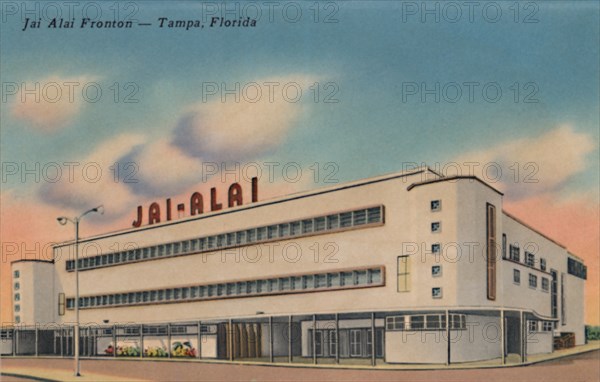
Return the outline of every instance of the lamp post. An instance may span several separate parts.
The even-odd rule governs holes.
[[[79,244],[79,223],[84,216],[95,211],[103,215],[103,206],[101,205],[86,211],[79,216],[72,219],[64,216],[57,218],[58,224],[64,225],[68,222],[73,223],[75,227],[75,277],[76,288],[75,305],[74,303],[76,320],[74,331],[74,340],[75,376],[80,376],[79,344],[80,333],[79,332],[80,321],[79,314],[79,252],[78,248]]]

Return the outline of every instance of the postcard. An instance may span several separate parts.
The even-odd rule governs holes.
[[[597,381],[600,346],[600,111],[600,5],[595,1],[105,1],[14,1],[0,2],[1,147],[1,216],[0,351],[2,380],[97,381],[250,381],[442,380]]]

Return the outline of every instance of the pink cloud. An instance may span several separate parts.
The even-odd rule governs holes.
[[[83,76],[69,78],[56,76],[52,76],[41,80],[21,84],[19,90],[15,96],[11,109],[12,115],[17,119],[27,122],[29,126],[41,132],[48,133],[56,131],[67,126],[80,112],[84,103],[81,93],[83,86],[94,81],[93,77]]]

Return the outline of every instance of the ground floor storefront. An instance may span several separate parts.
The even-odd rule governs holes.
[[[400,364],[449,364],[500,359],[503,364],[508,357],[525,363],[528,355],[549,353],[553,352],[554,322],[526,311],[512,310],[453,309],[449,310],[368,312],[272,316],[258,314],[253,317],[158,323],[81,324],[80,328],[79,351],[81,357],[134,358],[172,358],[281,363],[371,365]],[[2,328],[0,349],[3,356],[54,356],[73,357],[74,347],[74,326],[53,324],[34,327]]]

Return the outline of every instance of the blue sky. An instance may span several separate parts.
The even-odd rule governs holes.
[[[458,22],[433,22],[433,16],[421,22],[418,14],[403,22],[403,4],[390,2],[336,3],[330,8],[320,7],[321,18],[335,8],[337,23],[314,23],[310,3],[302,3],[303,16],[298,23],[287,22],[277,9],[273,23],[262,17],[255,28],[172,30],[158,28],[157,18],[182,19],[202,18],[207,4],[192,2],[163,4],[159,2],[137,2],[135,18],[154,25],[126,30],[22,30],[21,15],[9,15],[2,27],[2,82],[38,82],[53,76],[61,78],[94,78],[103,86],[104,98],[96,104],[86,104],[60,128],[50,134],[29,126],[30,122],[11,113],[15,95],[2,104],[2,160],[21,162],[78,160],[94,149],[95,144],[125,132],[141,133],[151,140],[163,138],[175,127],[187,107],[201,101],[202,82],[246,83],[274,76],[308,75],[322,83],[333,82],[339,87],[336,104],[313,103],[306,88],[302,112],[279,143],[257,157],[304,163],[335,161],[339,164],[341,181],[398,170],[401,162],[447,162],[465,153],[525,137],[535,137],[566,123],[598,143],[598,57],[599,35],[597,3],[593,2],[556,2],[538,3],[537,23],[515,22],[511,2],[498,2],[503,13],[498,23],[488,22],[476,7],[473,23],[464,14]],[[485,102],[478,86],[473,104],[465,101],[466,95],[457,103],[420,102],[418,94],[402,103],[402,83],[424,83],[428,85],[471,82],[500,84],[503,94],[498,103]],[[590,166],[569,176],[568,188],[585,189],[598,188],[598,150],[585,154]],[[134,82],[139,86],[138,104],[111,103],[110,84]],[[509,88],[519,82],[521,98],[532,89],[523,89],[525,83],[536,83],[538,103],[513,102],[514,91]],[[9,181],[3,188],[29,188],[27,184]],[[519,19],[530,12],[522,2]]]

